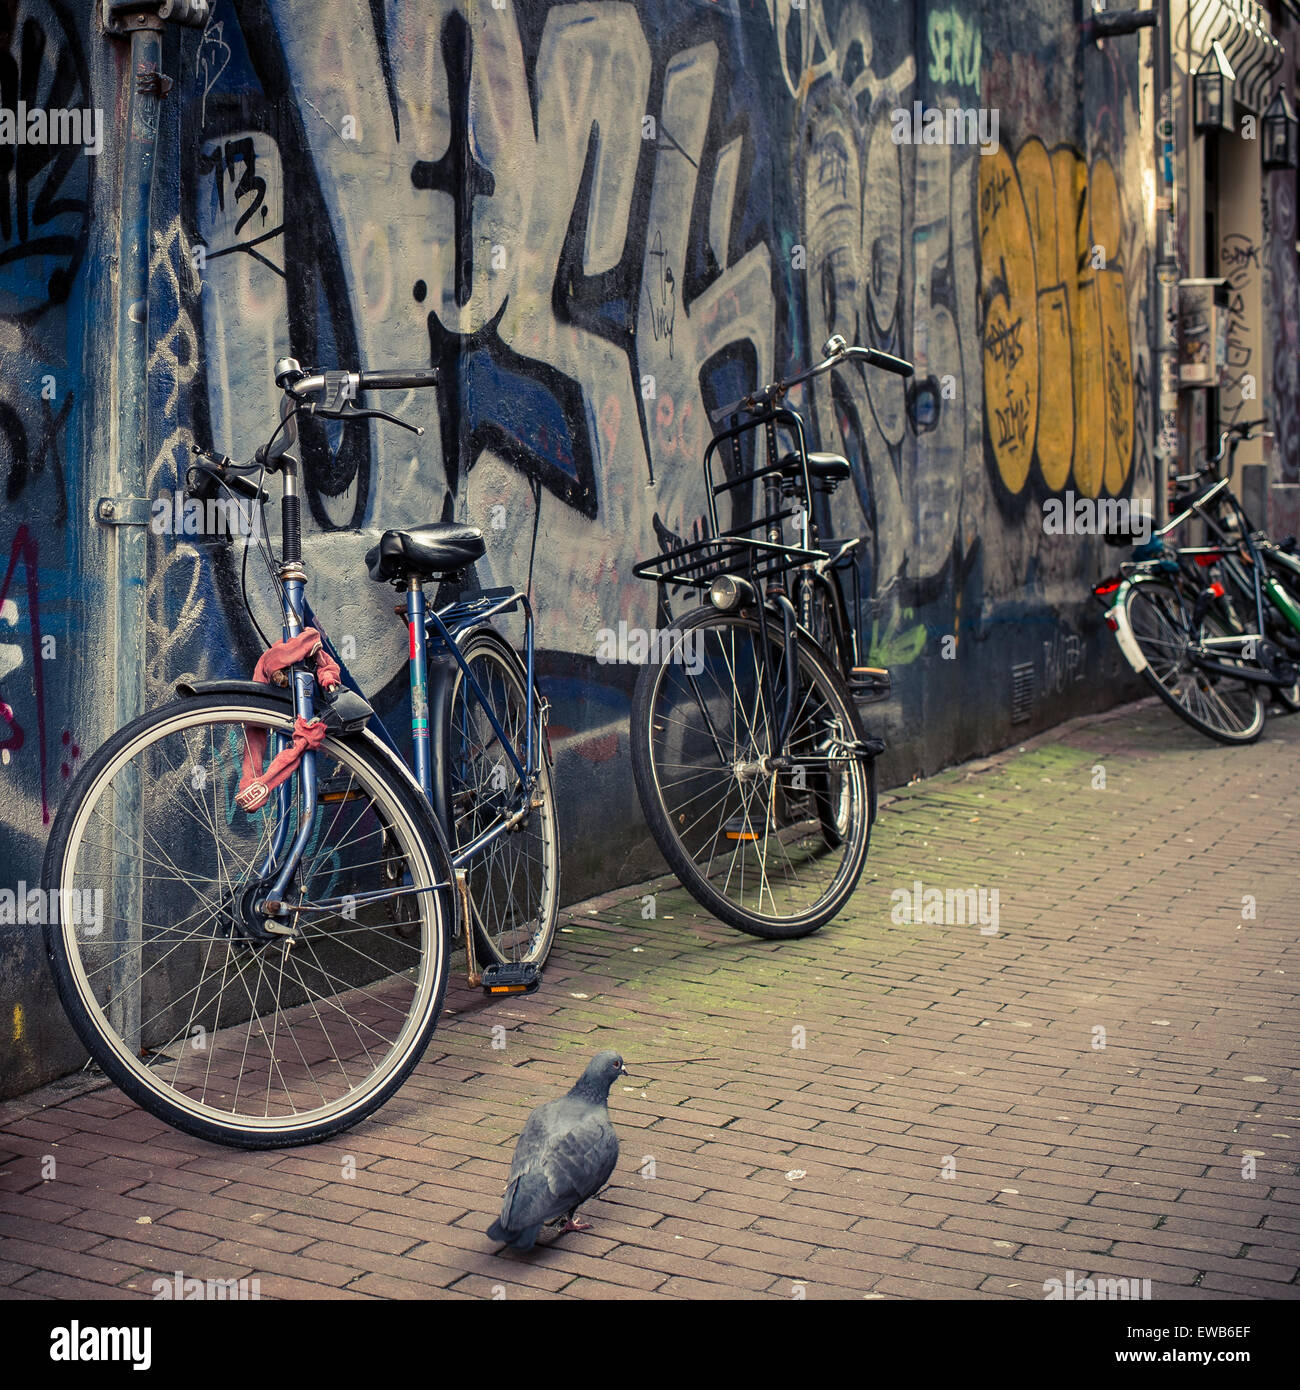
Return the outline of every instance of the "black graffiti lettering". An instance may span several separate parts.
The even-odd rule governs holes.
[[[1006,201],[1007,191],[1011,183],[1010,173],[1000,169],[987,183],[981,194],[981,216],[985,224],[996,215]]]
[[[234,190],[234,196],[238,202],[252,192],[255,200],[237,221],[234,231],[235,237],[247,222],[261,209],[263,223],[267,216],[267,209],[263,206],[266,192],[266,181],[255,174],[256,156],[252,137],[246,137],[240,140],[227,142],[225,147],[226,167],[232,180],[236,162],[243,164],[242,175]]]
[[[219,143],[210,150],[200,150],[198,157],[198,169],[200,174],[214,172],[215,191],[219,207],[223,212],[225,208],[224,195],[224,156]]]
[[[18,296],[6,295],[0,316],[23,325],[33,323],[51,307],[66,302],[85,252],[89,214],[89,162],[76,144],[0,144],[0,267],[25,263],[47,279],[22,285]],[[44,21],[29,11],[19,24],[14,3],[0,7],[0,105],[12,112],[22,102],[30,110],[90,107],[88,72],[75,21],[60,7],[42,7]]]
[[[670,359],[673,355],[673,333],[676,314],[676,285],[672,270],[668,265],[660,231],[656,231],[651,248],[647,254],[656,266],[653,276],[648,278],[646,293],[651,316],[652,333],[656,341],[667,339]]]
[[[492,172],[474,157],[470,139],[470,84],[468,80],[472,61],[473,43],[467,22],[458,11],[452,10],[444,24],[440,40],[446,69],[458,98],[452,100],[450,112],[450,133],[446,152],[436,161],[417,161],[411,169],[412,185],[418,189],[442,192],[453,198],[455,233],[455,300],[460,307],[469,304],[473,291],[473,255],[472,224],[473,204],[476,197],[491,197],[495,191],[495,178]]]
[[[996,443],[999,448],[1021,448],[1027,440],[1029,428],[1029,403],[1027,395],[1015,398],[1009,389],[1007,396],[1007,409],[995,408],[994,412],[997,426],[997,434]]]
[[[817,179],[819,188],[829,188],[843,196],[847,196],[848,174],[848,161],[844,149],[836,142],[827,141],[818,149]]]
[[[11,502],[23,492],[29,477],[29,449],[27,432],[19,415],[9,404],[0,401],[0,439],[5,440],[10,463],[6,486],[6,498]]]
[[[1021,341],[1021,333],[1023,326],[1023,318],[1018,318],[1012,323],[1002,323],[990,326],[985,345],[993,361],[1003,364],[1007,370],[1013,370],[1023,357],[1024,351]]]
[[[30,478],[41,475],[49,464],[55,481],[57,498],[53,520],[56,525],[64,525],[67,518],[66,486],[59,442],[73,403],[73,393],[68,391],[56,416],[45,396],[41,398],[42,416],[39,442],[34,452],[29,451],[29,440],[25,426],[12,407],[0,402],[0,430],[8,441],[10,468],[6,484],[6,498],[12,502],[21,494]]]

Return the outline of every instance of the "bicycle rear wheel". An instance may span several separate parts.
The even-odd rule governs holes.
[[[525,817],[497,838],[467,865],[470,914],[478,945],[486,957],[499,963],[543,964],[550,951],[558,919],[560,861],[558,823],[551,772],[544,749],[539,749],[539,773]],[[448,708],[444,758],[451,843],[458,850],[512,816],[518,804],[518,777],[484,708],[458,666]],[[461,645],[462,656],[522,764],[527,731],[527,677],[519,660],[500,638],[487,631],[471,634]],[[533,745],[543,736],[539,718]]]
[[[1206,672],[1189,660],[1187,646],[1201,636],[1232,636],[1228,623],[1211,611],[1201,620],[1200,633],[1192,632],[1188,613],[1174,584],[1153,577],[1134,584],[1125,597],[1126,612],[1135,639],[1148,664],[1143,673],[1163,701],[1191,726],[1221,742],[1232,744],[1249,743],[1259,738],[1265,722],[1265,702],[1259,685]],[[1225,664],[1251,669],[1247,660],[1224,653],[1219,659]]]
[[[642,668],[634,693],[631,722],[632,769],[647,823],[667,861],[696,900],[727,924],[760,937],[785,938],[807,935],[827,922],[843,907],[857,883],[866,859],[874,800],[874,761],[860,748],[861,730],[849,695],[825,652],[800,638],[792,728],[784,750],[772,746],[782,700],[782,649],[779,623],[765,663],[759,626],[753,617],[721,613],[707,606],[674,623],[656,661]],[[765,668],[776,673],[775,708],[764,680]]]
[[[121,729],[88,760],[57,817],[45,859],[44,885],[63,910],[44,928],[53,974],[64,1009],[92,1057],[127,1094],[171,1125],[205,1139],[251,1149],[309,1143],[346,1130],[390,1098],[418,1061],[436,1025],[447,981],[449,925],[454,908],[449,860],[431,819],[363,738],[327,738],[314,757],[319,790],[310,841],[284,898],[298,937],[270,937],[255,906],[266,894],[262,868],[277,839],[287,848],[303,820],[302,771],[290,778],[259,812],[246,813],[234,804],[249,729],[269,729],[267,756],[293,730],[293,709],[278,700],[210,695],[165,705]]]

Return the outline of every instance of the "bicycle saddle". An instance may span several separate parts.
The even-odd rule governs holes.
[[[851,476],[851,467],[847,459],[839,455],[823,452],[808,452],[808,470],[810,478],[826,482],[837,482],[847,479]],[[797,452],[791,451],[783,456],[780,462],[780,472],[787,477],[798,477],[800,473],[800,460]]]
[[[391,529],[384,532],[378,543],[367,552],[365,559],[370,577],[377,582],[397,580],[416,573],[423,578],[460,571],[474,563],[485,554],[485,543],[480,528],[449,522],[437,522],[402,530]]]

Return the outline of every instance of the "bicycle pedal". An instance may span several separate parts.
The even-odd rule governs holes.
[[[869,703],[887,699],[891,692],[891,673],[885,668],[855,667],[849,672],[848,686],[849,692],[858,703]]]
[[[504,964],[491,964],[482,971],[480,983],[484,993],[490,996],[533,993],[541,984],[541,971],[535,964],[513,962]]]

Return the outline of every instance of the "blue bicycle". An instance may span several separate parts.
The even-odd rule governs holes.
[[[245,465],[197,448],[186,491],[208,502],[221,493],[248,523],[280,601],[283,635],[258,665],[263,680],[186,681],[177,698],[120,729],[86,761],[56,818],[43,867],[48,900],[71,905],[45,924],[47,949],[62,1004],[95,1063],[133,1099],[178,1129],[231,1146],[265,1148],[315,1142],[359,1122],[392,1096],[417,1063],[437,1025],[447,982],[451,938],[464,928],[470,975],[492,994],[532,990],[552,942],[559,906],[559,839],[543,702],[534,681],[534,622],[529,596],[513,587],[482,591],[431,609],[425,586],[464,577],[485,551],[479,529],[447,522],[384,531],[366,557],[370,577],[404,592],[409,655],[412,755],[409,765],[357,685],[309,604],[302,546],[298,419],[406,421],[356,403],[366,392],[434,387],[436,370],[308,371],[286,358],[276,364],[281,419],[267,444]],[[268,477],[281,480],[281,555],[277,563],[260,524]],[[525,629],[523,660],[491,620],[522,613]]]

